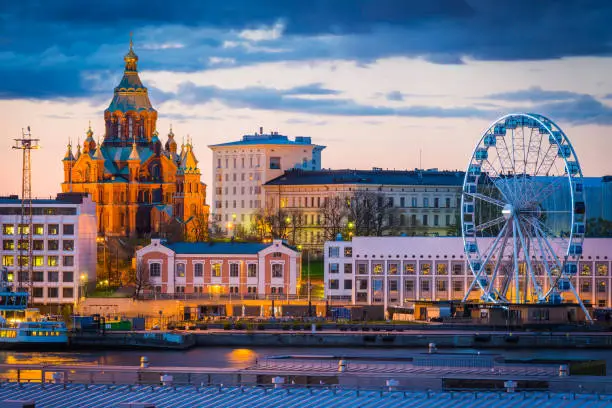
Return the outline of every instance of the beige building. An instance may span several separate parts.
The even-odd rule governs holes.
[[[242,140],[208,146],[213,152],[213,222],[230,236],[238,229],[250,231],[256,213],[262,209],[266,200],[262,185],[268,181],[282,175],[285,170],[296,168],[307,171],[321,170],[321,152],[326,147],[313,144],[310,137],[297,136],[293,141],[289,137],[273,132],[265,135],[261,127],[259,133],[243,136]]]
[[[346,235],[387,235],[430,236],[458,236],[457,224],[460,213],[460,201],[464,172],[425,170],[403,171],[368,170],[327,170],[306,172],[297,170],[289,171],[265,184],[267,208],[280,213],[287,224],[283,227],[284,236],[291,244],[321,248],[325,240],[334,239],[337,233]],[[356,208],[359,199],[371,201],[370,220],[358,219],[367,217]],[[329,200],[336,200],[337,204],[331,206]]]

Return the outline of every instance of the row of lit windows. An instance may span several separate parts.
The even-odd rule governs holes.
[[[4,235],[22,235],[20,234],[28,235],[30,230],[29,225],[20,224],[16,225],[12,224],[3,224],[2,230]],[[47,235],[59,235],[60,228],[60,224],[47,224]],[[45,224],[33,224],[33,235],[45,235]],[[74,235],[74,224],[62,224],[62,235]]]
[[[161,277],[161,264],[156,262],[149,264],[149,274],[151,278]],[[213,263],[211,266],[211,273],[212,277],[222,277],[222,263]],[[175,267],[175,277],[186,277],[186,267],[184,263],[177,263]],[[272,264],[272,277],[282,277],[283,273],[283,264]],[[253,278],[257,278],[257,264],[251,263],[247,265],[247,277]],[[239,277],[239,263],[231,263],[229,266],[229,277]],[[203,263],[194,263],[194,277],[203,277]]]
[[[51,255],[46,255],[46,263],[45,260],[45,256],[39,255],[34,255],[32,258],[32,267],[42,267],[46,266],[53,267],[58,267],[60,258],[59,256]],[[29,266],[29,256],[2,255],[2,266],[8,267],[12,267],[16,265],[16,263],[20,266]],[[67,267],[74,266],[74,256],[62,256],[62,266]]]
[[[9,239],[4,239],[2,242],[2,247],[4,251],[21,250],[29,250],[29,241],[24,239],[25,240],[17,240],[17,246],[15,240]],[[32,240],[32,251],[45,251],[45,240]],[[53,240],[47,240],[47,251],[56,251],[60,250],[59,240],[51,239]],[[74,240],[62,240],[62,247],[61,247],[63,251],[74,251]]]

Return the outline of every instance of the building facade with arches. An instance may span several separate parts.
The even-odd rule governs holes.
[[[197,233],[190,225],[208,219],[208,207],[206,203],[206,186],[201,180],[201,174],[190,138],[178,148],[172,128],[168,133],[167,140],[163,145],[156,128],[157,114],[149,99],[148,91],[139,78],[137,67],[138,58],[130,42],[129,52],[124,56],[125,68],[120,84],[114,89],[114,96],[108,108],[104,112],[105,134],[96,141],[91,126],[87,130],[83,144],[78,143],[75,151],[69,142],[63,162],[64,171],[63,192],[87,192],[97,204],[97,217],[98,233],[102,235],[134,237],[147,235],[159,231],[164,223],[174,219],[185,226],[184,231],[188,237]]]

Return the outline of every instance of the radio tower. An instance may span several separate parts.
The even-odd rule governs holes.
[[[39,139],[32,139],[29,125],[26,132],[22,130],[22,137],[16,140],[13,149],[23,150],[22,183],[22,187],[21,216],[19,228],[20,232],[19,251],[19,258],[18,262],[19,270],[17,281],[21,284],[21,279],[25,274],[22,272],[27,272],[28,286],[29,284],[30,300],[32,297],[32,245],[32,227],[32,208],[31,185],[31,157],[30,152],[34,149],[40,149],[38,143]],[[24,254],[27,249],[27,269],[24,268]]]

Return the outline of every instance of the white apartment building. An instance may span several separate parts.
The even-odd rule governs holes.
[[[96,283],[96,205],[88,195],[79,193],[61,193],[54,199],[36,199],[32,201],[33,220],[32,243],[33,247],[32,258],[32,303],[45,305],[60,304],[72,304],[78,300],[85,286]],[[20,242],[21,228],[27,233],[28,226],[20,225],[21,217],[21,200],[16,196],[0,197],[0,220],[2,239],[1,255],[3,267],[13,279],[14,286],[27,289],[29,285],[28,273],[27,240]],[[24,271],[20,272],[19,261],[21,246],[24,247],[22,263]]]
[[[334,234],[325,233],[325,207],[327,201],[336,197],[347,202],[360,193],[372,193],[384,200],[383,235],[434,236],[455,236],[461,232],[456,228],[460,212],[460,200],[464,173],[456,171],[421,170],[405,171],[375,169],[370,170],[332,170],[310,171],[291,170],[265,184],[268,208],[282,209],[291,220],[287,237],[292,244],[321,249],[326,238],[331,238]],[[344,224],[348,227],[353,220],[345,216]],[[345,228],[344,234],[351,234],[350,228]],[[299,222],[293,222],[296,217],[300,217]],[[355,236],[360,233],[356,229]]]
[[[325,294],[329,299],[355,304],[375,304],[387,306],[409,306],[415,301],[462,300],[473,279],[464,252],[462,237],[356,237],[351,241],[327,241],[324,247],[324,274]],[[597,307],[612,307],[612,238],[585,238],[584,251],[578,260],[578,269],[574,283],[583,301]],[[477,300],[480,296],[479,289],[473,289],[469,299]]]
[[[285,170],[296,168],[309,171],[321,170],[321,152],[326,147],[313,144],[310,137],[297,136],[293,141],[277,132],[264,134],[261,127],[259,133],[243,136],[242,140],[208,146],[213,152],[213,190],[212,209],[213,219],[229,236],[237,227],[249,231],[256,212],[263,208],[266,202],[265,191],[262,187],[264,183],[283,174]]]

